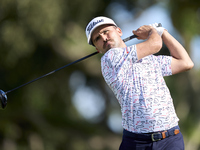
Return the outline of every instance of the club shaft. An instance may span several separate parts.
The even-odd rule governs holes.
[[[5,92],[5,94],[7,94],[20,88],[25,86],[38,80],[43,78],[56,72],[69,66],[76,63],[88,58],[94,55],[98,54],[98,52],[94,52],[94,53],[88,55],[75,61],[64,66],[50,72],[35,79],[30,81],[15,88],[11,90]],[[137,35],[132,35],[122,40],[124,41],[125,42],[126,42],[132,39],[137,37]],[[158,27],[160,27],[163,25],[160,23],[159,22]]]
[[[125,42],[126,42],[132,39],[137,37],[137,35],[133,35],[128,37],[122,40],[124,41]]]
[[[30,81],[15,88],[11,90],[5,92],[5,94],[7,94],[13,91],[25,86],[31,83],[43,78],[56,72],[69,66],[81,61],[90,57],[97,54],[99,52],[95,52],[93,53],[88,55],[73,62],[59,68],[50,72],[35,79]]]

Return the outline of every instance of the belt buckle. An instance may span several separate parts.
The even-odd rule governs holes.
[[[154,135],[159,134],[160,135],[162,133],[159,132],[151,134],[151,138],[153,142],[156,141],[162,140],[160,139],[162,138],[158,139],[154,139]]]

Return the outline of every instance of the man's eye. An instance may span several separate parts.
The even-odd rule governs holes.
[[[103,33],[105,34],[109,31],[107,30],[103,31]]]
[[[99,36],[95,38],[95,42],[97,42],[98,41],[100,37]]]

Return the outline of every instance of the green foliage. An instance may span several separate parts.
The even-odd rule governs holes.
[[[0,112],[1,123],[0,124],[0,149],[5,150],[64,150],[68,149],[75,150],[85,150],[90,149],[97,150],[118,149],[121,139],[121,135],[111,132],[107,125],[107,119],[109,114],[113,108],[120,109],[115,103],[110,100],[113,96],[106,87],[100,71],[100,59],[101,55],[98,55],[45,78],[13,92],[8,94],[8,104],[6,109]],[[86,43],[85,28],[88,22],[94,17],[100,15],[106,15],[107,7],[111,2],[118,2],[130,9],[137,8],[144,10],[158,1],[133,1],[127,0],[123,1],[97,0],[72,0],[0,0],[0,62],[0,88],[5,91],[9,90],[73,61],[93,52],[95,49]],[[200,103],[199,96],[199,72],[194,70],[189,73],[184,73],[178,76],[170,77],[167,81],[175,101],[175,105],[181,120],[181,126],[184,130],[184,134],[188,147],[193,144],[190,139],[195,138],[199,127],[199,109]],[[105,110],[97,123],[92,123],[84,119],[76,109],[72,103],[73,91],[69,85],[70,75],[77,70],[83,72],[86,78],[86,85],[98,89],[102,92],[105,99],[106,106]],[[182,1],[172,0],[168,4],[174,24],[186,41],[186,46],[189,48],[190,41],[193,36],[199,34],[199,1]],[[196,149],[200,148],[198,141],[195,141]]]

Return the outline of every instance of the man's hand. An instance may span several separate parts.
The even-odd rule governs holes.
[[[165,28],[163,27],[158,26],[158,23],[153,23],[155,24],[150,24],[150,26],[154,27],[157,31],[157,32],[162,38],[163,31],[164,33]]]
[[[140,27],[136,30],[131,31],[133,32],[133,34],[138,36],[137,39],[142,39],[143,40],[147,39],[152,31],[153,30],[155,30],[154,27],[153,27],[149,25],[144,25]]]
[[[142,59],[142,58],[152,54],[154,54],[158,52],[159,52],[162,47],[162,39],[157,32],[156,29],[151,26],[147,25],[143,25],[145,26],[142,26],[135,31],[134,29],[133,34],[137,35],[138,37],[136,38],[141,39],[147,39],[146,41],[136,44],[138,60]]]

